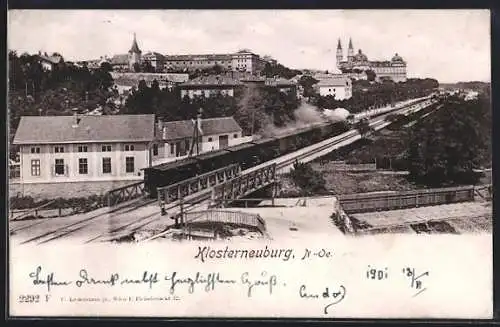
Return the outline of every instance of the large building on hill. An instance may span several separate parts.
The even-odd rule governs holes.
[[[366,78],[368,78],[367,73],[369,71],[374,71],[376,80],[380,81],[385,79],[389,79],[395,82],[403,82],[407,80],[407,73],[406,69],[407,65],[403,58],[396,53],[390,60],[380,61],[372,61],[368,59],[367,55],[363,53],[360,48],[357,53],[354,52],[354,48],[351,39],[349,39],[347,54],[347,60],[344,60],[344,55],[342,45],[339,38],[337,45],[336,58],[337,67],[346,75],[354,77],[349,75],[358,75],[364,73]]]
[[[243,49],[235,53],[215,54],[193,54],[173,55],[163,54],[156,52],[149,52],[143,55],[138,45],[136,37],[134,32],[133,44],[127,54],[118,54],[113,56],[109,61],[114,69],[120,71],[134,71],[134,65],[149,62],[156,72],[190,72],[214,67],[216,64],[226,71],[245,72],[254,74],[258,73],[264,69],[266,63],[277,64],[276,60],[269,57],[262,58],[258,55],[247,49]]]

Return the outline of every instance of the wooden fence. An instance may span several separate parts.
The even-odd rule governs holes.
[[[215,210],[208,210],[206,211],[189,212],[185,213],[185,224],[188,224],[196,222],[205,222],[226,223],[244,226],[252,227],[258,229],[263,235],[266,230],[266,225],[264,220],[257,214],[255,214],[237,211]]]
[[[345,212],[349,214],[378,211],[382,211],[412,208],[423,206],[439,205],[444,204],[473,201],[475,193],[475,189],[472,185],[465,187],[460,187],[422,190],[418,190],[379,194],[360,194],[344,195],[338,196],[339,203]]]
[[[46,203],[35,208],[23,209],[15,210],[9,210],[9,219],[13,221],[25,219],[29,217],[37,217],[41,216],[46,217],[55,217],[59,216],[67,215],[67,210],[63,210],[62,208],[56,209],[47,209],[47,207],[51,205],[55,202],[54,200]],[[71,214],[74,210],[71,207]]]

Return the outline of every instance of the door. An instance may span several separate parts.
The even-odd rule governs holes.
[[[219,138],[219,149],[225,148],[228,147],[228,142],[229,136],[227,135],[220,135]]]

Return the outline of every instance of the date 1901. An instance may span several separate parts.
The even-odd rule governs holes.
[[[40,302],[42,298],[41,296],[37,294],[38,295],[19,295],[18,300],[19,303],[38,303]],[[50,295],[45,295],[45,302],[48,302],[50,297]]]

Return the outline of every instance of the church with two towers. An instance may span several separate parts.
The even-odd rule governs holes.
[[[382,61],[370,61],[360,48],[357,53],[355,53],[351,37],[349,41],[347,52],[347,60],[344,60],[344,54],[340,38],[338,40],[336,54],[336,65],[343,74],[360,74],[364,72],[371,71],[375,72],[375,80],[380,81],[389,79],[395,82],[403,82],[407,80],[406,63],[401,56],[396,53],[390,60]]]

